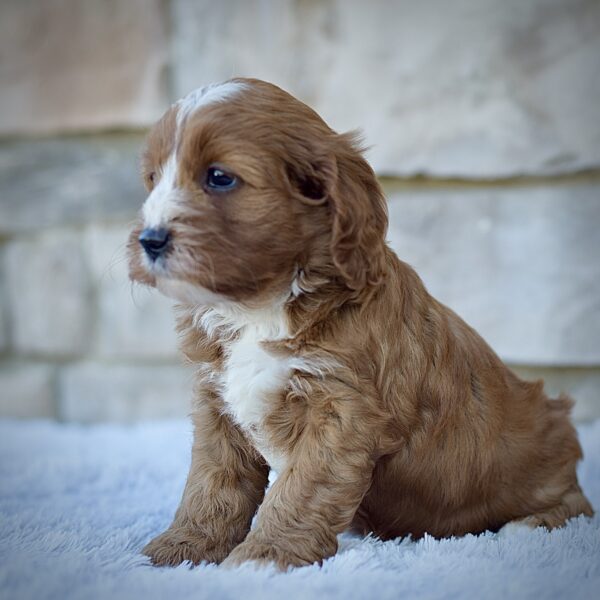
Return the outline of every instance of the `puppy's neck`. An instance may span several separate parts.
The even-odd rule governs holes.
[[[308,340],[314,335],[319,336],[319,332],[330,320],[331,315],[348,307],[367,304],[371,297],[371,289],[366,289],[359,292],[348,288],[335,268],[327,262],[304,269],[299,269],[291,285],[291,295],[287,304],[287,309],[291,330],[296,341],[301,344]]]
[[[246,333],[252,333],[256,339],[266,342],[284,342],[293,346],[297,343],[301,345],[319,330],[321,324],[327,321],[331,314],[342,309],[344,305],[359,304],[355,292],[347,288],[340,279],[327,273],[315,270],[308,274],[299,268],[287,293],[266,301],[255,303],[225,300],[189,309],[193,317],[194,326],[202,330],[215,341],[227,343]]]
[[[233,302],[218,304],[214,306],[197,308],[194,317],[194,324],[198,327],[203,329],[209,337],[225,342],[235,338],[245,331],[251,330],[257,339],[268,341],[274,341],[285,340],[291,336],[289,319],[284,300],[279,300],[260,307],[250,307],[241,303]]]

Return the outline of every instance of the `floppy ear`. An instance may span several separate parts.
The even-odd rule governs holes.
[[[351,134],[350,136],[339,136],[342,149],[337,157],[337,176],[336,181],[330,192],[330,201],[333,215],[331,249],[333,261],[350,289],[359,291],[367,285],[378,285],[383,279],[385,272],[385,238],[387,227],[387,210],[384,195],[370,166],[363,157]]]
[[[334,154],[329,155],[324,155],[320,157],[312,156],[310,160],[304,161],[297,160],[293,165],[289,164],[287,167],[287,175],[294,189],[298,194],[300,201],[306,204],[315,206],[325,204],[329,199],[334,185],[337,179],[337,165]]]
[[[329,203],[332,217],[330,251],[335,266],[349,288],[358,291],[368,285],[376,285],[381,282],[385,271],[385,235],[387,227],[387,211],[383,193],[370,166],[362,156],[360,148],[355,140],[355,134],[338,135],[329,148],[320,152],[314,148],[309,158],[296,157],[295,163],[287,165],[287,176],[302,203],[315,206]]]

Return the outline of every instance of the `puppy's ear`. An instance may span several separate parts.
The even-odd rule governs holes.
[[[384,195],[369,164],[363,157],[354,134],[339,135],[339,151],[337,155],[337,179],[329,195],[333,218],[331,246],[333,261],[350,289],[359,291],[367,285],[378,285],[383,279],[385,272],[385,238],[387,227],[387,210]]]
[[[301,201],[306,204],[315,206],[324,204],[328,201],[337,177],[337,165],[334,154],[318,157],[313,155],[309,161],[298,161],[293,164],[288,164],[287,169],[287,175],[289,180]]]
[[[308,160],[297,157],[293,164],[287,165],[287,176],[298,198],[305,204],[316,206],[328,203],[332,217],[331,254],[335,266],[350,289],[358,291],[368,285],[376,285],[382,281],[385,270],[385,235],[387,228],[387,213],[385,201],[382,191],[371,168],[363,156],[355,133],[336,136],[327,148],[320,151],[313,149]]]

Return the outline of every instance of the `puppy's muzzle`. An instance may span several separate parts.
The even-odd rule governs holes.
[[[164,228],[154,229],[146,228],[141,233],[138,239],[148,257],[153,261],[156,261],[159,257],[163,256],[169,247],[170,237],[169,231]]]

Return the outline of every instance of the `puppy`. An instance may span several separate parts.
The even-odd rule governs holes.
[[[252,79],[236,79],[195,91],[172,106],[149,133],[143,161],[143,177],[149,193],[128,244],[131,278],[178,300],[177,319],[183,353],[197,369],[193,417],[195,429],[190,473],[172,525],[143,549],[156,565],[176,565],[182,562],[271,562],[282,568],[319,562],[337,552],[337,534],[348,529],[388,538],[429,534],[439,537],[495,530],[512,521],[551,528],[563,525],[570,516],[594,514],[576,479],[576,462],[583,456],[569,416],[571,402],[565,395],[553,401],[544,394],[542,382],[528,383],[516,377],[470,326],[428,294],[417,274],[386,246],[387,206],[375,176],[353,135],[334,133],[314,111],[274,85]],[[269,469],[276,469],[278,478],[265,496]]]

